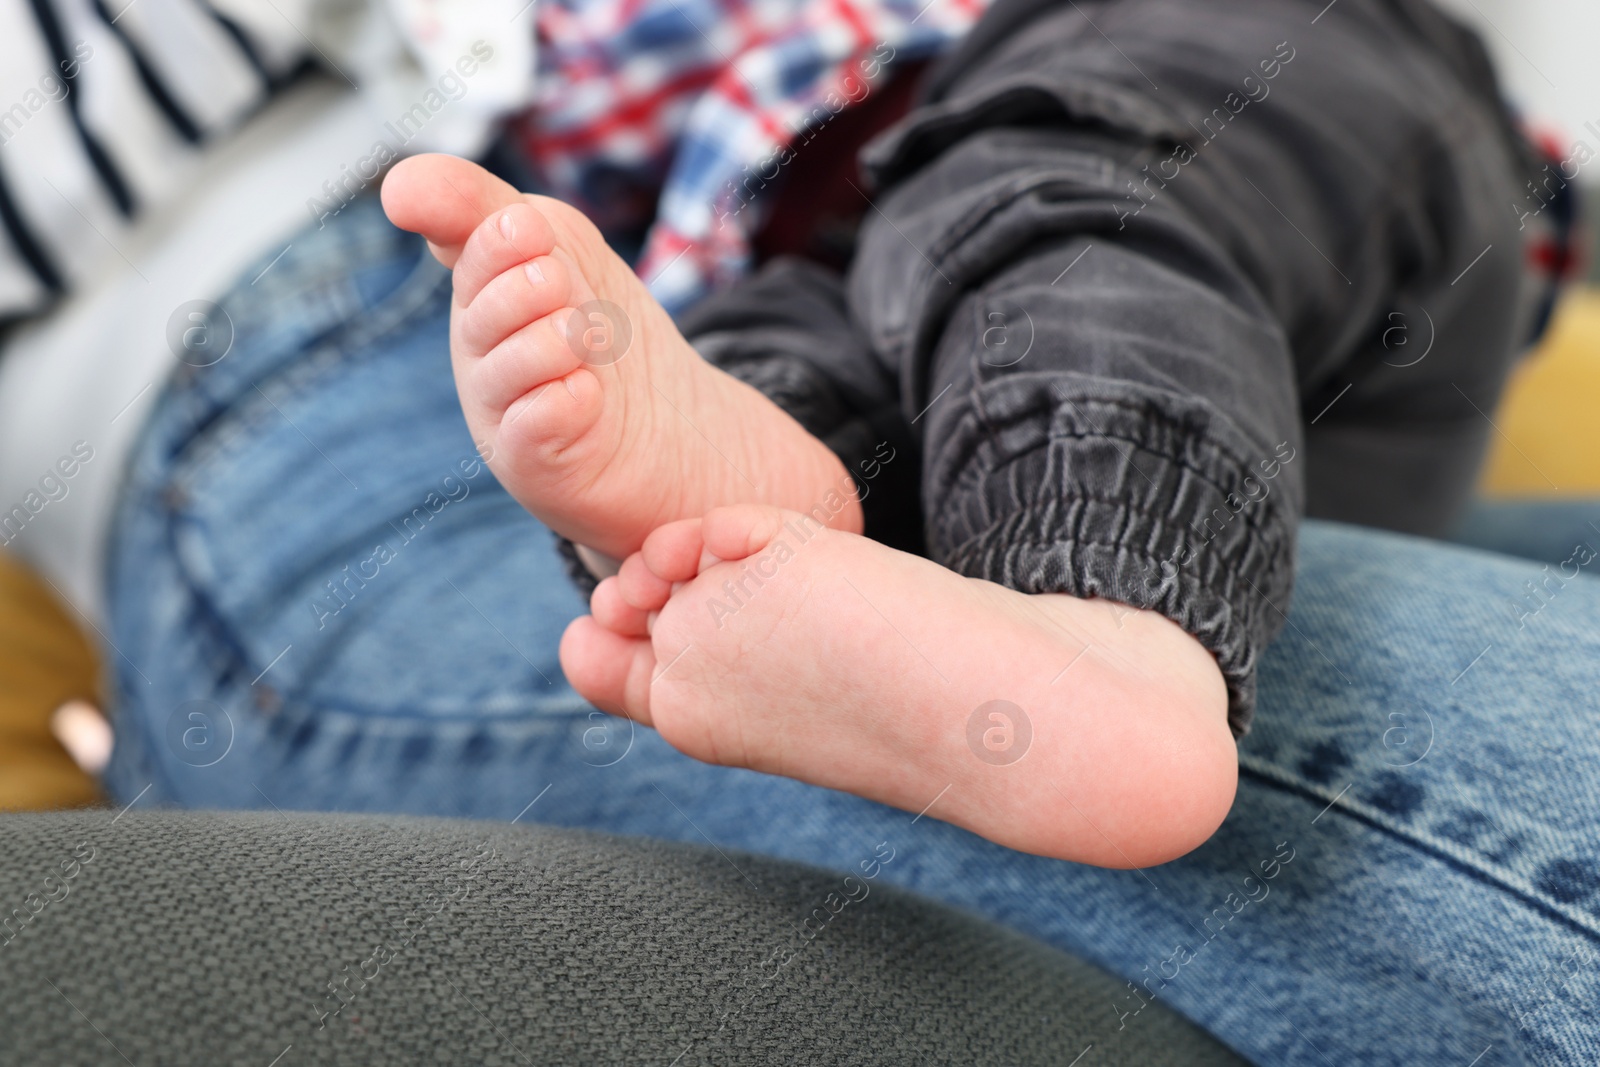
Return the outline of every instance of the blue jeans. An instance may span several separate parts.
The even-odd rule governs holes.
[[[173,382],[144,433],[113,534],[109,589],[117,745],[107,784],[118,799],[188,806],[414,812],[543,822],[743,848],[851,871],[875,862],[895,882],[994,918],[1093,961],[1129,982],[1125,996],[1103,1006],[1104,1041],[1139,1023],[1143,1004],[1159,998],[1256,1062],[1271,1064],[1595,1064],[1600,1056],[1600,585],[1589,576],[1600,560],[1570,553],[1540,565],[1437,543],[1315,522],[1304,526],[1296,597],[1284,634],[1262,661],[1257,726],[1241,743],[1239,799],[1217,836],[1189,856],[1154,870],[1110,871],[1014,853],[947,824],[794,781],[699,764],[669,749],[654,732],[594,712],[565,684],[555,657],[558,634],[584,608],[563,575],[550,533],[517,506],[474,459],[447,368],[448,277],[365,201],[300,240],[262,279],[225,300],[238,339],[221,363]]]

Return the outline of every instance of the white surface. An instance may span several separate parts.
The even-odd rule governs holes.
[[[469,155],[481,150],[497,118],[526,104],[534,88],[533,5],[525,0],[484,0],[468,6],[431,0],[390,0],[390,5],[339,4],[331,0],[218,0],[219,5],[254,31],[272,66],[293,61],[298,41],[315,49],[338,76],[300,83],[203,154],[181,146],[138,95],[120,100],[112,67],[126,59],[109,39],[93,43],[96,79],[83,79],[85,114],[104,112],[111,147],[139,185],[161,192],[141,199],[157,206],[128,225],[116,215],[76,151],[67,108],[42,107],[4,150],[23,210],[50,235],[72,235],[63,244],[74,294],[48,316],[15,335],[0,354],[0,521],[20,505],[34,514],[15,537],[0,529],[3,546],[32,565],[96,626],[101,621],[105,539],[121,478],[135,439],[177,360],[167,342],[168,319],[181,304],[223,296],[250,266],[282,251],[298,231],[349,199],[352,173],[375,178],[378,164],[418,151],[443,149]],[[212,32],[210,25],[168,25],[184,5],[154,2],[128,30],[162,46],[168,62],[182,64],[184,36]],[[240,88],[192,74],[175,87],[198,112],[208,94],[215,110]],[[0,4],[0,41],[22,49],[31,39],[25,33],[10,5]],[[0,62],[0,101],[25,92],[29,81]],[[420,103],[426,123],[408,136],[397,136],[395,121]],[[59,0],[65,10],[80,12],[88,0]],[[297,33],[295,26],[311,26],[316,40]]]
[[[1584,140],[1594,152],[1600,153],[1600,136],[1585,127],[1589,123],[1600,128],[1600,64],[1595,51],[1600,42],[1600,0],[1439,0],[1440,4],[1480,30],[1495,60],[1498,72],[1511,99],[1531,117],[1555,125],[1570,140]],[[1589,186],[1600,185],[1600,161],[1581,170],[1578,181]]]
[[[10,512],[79,440],[94,454],[66,483],[67,495],[44,506],[5,548],[31,563],[81,611],[97,622],[101,614],[102,548],[114,498],[132,441],[177,360],[166,343],[167,320],[174,309],[192,299],[216,299],[255,259],[281,249],[310,219],[305,200],[326,178],[371,143],[373,119],[355,92],[324,82],[298,87],[211,156],[190,197],[165,213],[145,218],[119,245],[127,260],[9,344],[0,365],[0,511]]]

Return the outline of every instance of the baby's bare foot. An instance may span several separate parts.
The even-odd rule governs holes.
[[[832,491],[840,503],[828,518],[836,528],[860,530],[861,516],[849,476],[836,456],[766,397],[701,360],[638,278],[579,211],[554,199],[521,194],[473,163],[447,156],[418,156],[397,165],[383,184],[384,207],[397,226],[426,235],[437,257],[455,272],[450,346],[458,392],[474,440],[488,445],[490,467],[515,498],[554,530],[617,559],[637,550],[650,530],[728,504],[760,502],[807,510]]]
[[[707,762],[752,768],[854,793],[951,822],[1019,850],[1112,867],[1145,866],[1178,857],[1209,838],[1232,804],[1237,752],[1226,722],[1226,690],[1215,661],[1195,640],[1161,615],[1060,595],[1030,596],[957,575],[933,563],[771,507],[724,508],[656,531],[593,596],[592,615],[573,622],[562,641],[561,663],[576,689],[598,705],[651,724],[676,748]]]

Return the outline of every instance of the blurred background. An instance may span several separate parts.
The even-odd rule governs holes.
[[[1594,253],[1595,218],[1600,210],[1600,64],[1594,59],[1594,43],[1600,40],[1600,5],[1590,0],[1438,0],[1442,6],[1478,28],[1493,55],[1504,87],[1526,116],[1569,144],[1585,143],[1597,157],[1578,172],[1577,181],[1585,207],[1584,270],[1588,286],[1568,296],[1543,347],[1520,369],[1496,422],[1502,432],[1483,475],[1486,496],[1544,497],[1600,497],[1600,423],[1594,415],[1600,400],[1600,276]]]
[[[1442,6],[1478,28],[1495,57],[1502,81],[1510,95],[1531,113],[1563,127],[1576,136],[1587,122],[1600,126],[1600,65],[1594,61],[1594,43],[1600,40],[1600,5],[1586,0],[1438,0]],[[1580,178],[1592,190],[1600,180],[1593,171]]]

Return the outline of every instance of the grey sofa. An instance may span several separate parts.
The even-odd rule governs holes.
[[[1243,1062],[1158,1004],[1121,1030],[1112,1006],[1124,993],[1121,983],[1075,959],[985,922],[867,879],[742,854],[557,829],[469,822],[351,816],[93,811],[0,817],[0,1064],[177,1064],[291,1067],[307,1064],[762,1064],[1231,1065]]]

